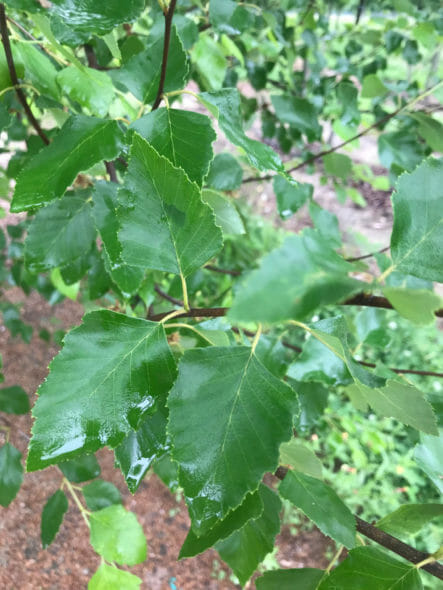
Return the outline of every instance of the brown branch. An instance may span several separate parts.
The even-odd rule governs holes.
[[[345,258],[346,261],[350,262],[354,262],[370,258],[376,255],[376,254],[380,254],[389,250],[391,246],[387,246],[375,252],[368,253],[368,254],[355,257],[353,257]]]
[[[224,274],[234,276],[240,276],[243,272],[239,270],[228,269],[224,269],[210,264],[208,264],[204,266],[205,269],[222,274]]]
[[[20,88],[9,39],[9,35],[4,4],[0,2],[0,28],[1,38],[5,53],[8,69],[12,84],[14,86],[17,97],[21,104],[31,124],[34,128],[39,136],[46,145],[47,145],[51,142],[34,116],[27,102],[25,94],[21,88]]]
[[[117,176],[114,162],[109,161],[105,161],[105,166],[111,182],[118,183],[118,179]]]
[[[413,564],[418,564],[431,556],[429,554],[419,551],[373,525],[355,515],[356,528],[358,532],[382,546],[402,557]],[[424,565],[421,569],[425,570],[432,575],[443,580],[443,566],[437,562]],[[279,467],[274,474],[278,479],[283,480],[289,470],[284,467]]]
[[[159,106],[161,102],[166,78],[167,66],[171,32],[173,16],[177,0],[170,0],[168,11],[164,14],[165,20],[165,29],[163,51],[160,80],[156,97],[151,110],[156,110]]]
[[[180,300],[171,296],[160,288],[158,285],[154,285],[154,290],[164,299],[180,307],[183,307],[183,301]],[[152,319],[152,316],[149,318]]]

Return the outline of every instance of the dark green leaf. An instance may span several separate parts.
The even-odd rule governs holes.
[[[351,382],[352,378],[344,362],[332,351],[318,340],[314,338],[309,338],[303,347],[302,353],[290,366],[288,370],[288,376],[297,381],[304,381],[309,382],[314,381],[321,382],[328,385],[345,385]]]
[[[442,516],[443,514],[443,504],[429,503],[431,504],[408,504],[401,506],[396,510],[383,518],[377,522],[376,526],[392,535],[401,537],[415,534],[419,532],[425,524],[432,520]]]
[[[316,109],[307,99],[286,95],[272,95],[271,99],[277,116],[280,121],[288,124],[307,136],[308,140],[312,141],[320,137],[322,129],[318,122]]]
[[[355,546],[355,538],[356,530],[355,520],[351,512],[332,489],[320,480],[309,476],[297,471],[289,471],[279,486],[279,494],[302,510],[307,517],[312,520],[321,531],[332,538],[337,542],[351,548]]]
[[[360,119],[360,112],[358,106],[358,91],[354,84],[349,80],[343,80],[336,86],[336,92],[337,98],[342,108],[341,113],[341,123],[344,125],[355,125],[359,123]]]
[[[122,503],[122,501],[120,493],[116,486],[109,482],[98,479],[82,487],[83,496],[90,511],[95,511],[100,510],[109,506]]]
[[[0,449],[0,505],[6,507],[10,504],[17,494],[23,481],[23,467],[21,463],[21,454],[14,446],[9,443],[5,443]]]
[[[121,504],[115,504],[98,511],[90,513],[90,542],[95,551],[107,561],[115,562],[121,565],[134,565],[143,562],[147,556],[147,550],[146,539],[141,526],[138,522],[134,513],[125,510]]]
[[[162,394],[169,390],[175,375],[174,362],[164,334],[163,325],[105,310],[98,310],[85,315],[83,324],[66,335],[64,347],[51,363],[49,376],[39,389],[39,397],[33,411],[35,420],[28,458],[28,470],[32,471],[77,455],[92,452],[106,445],[115,447],[131,429],[138,426],[142,414],[148,410]]]
[[[93,479],[99,475],[100,475],[101,469],[99,463],[94,455],[87,455],[85,456],[76,458],[72,460],[63,462],[58,465],[61,471],[69,481],[76,483],[81,483]]]
[[[26,43],[18,43],[16,49],[25,67],[26,76],[41,93],[49,95],[56,101],[60,99],[60,90],[56,82],[57,70],[49,58],[41,51],[33,45]]]
[[[0,411],[12,414],[26,414],[30,408],[28,394],[19,386],[13,386],[0,389]]]
[[[100,71],[90,68],[71,65],[58,72],[56,79],[64,94],[68,95],[72,100],[77,102],[82,106],[87,108],[92,115],[103,117],[107,114],[110,106],[114,98],[114,87],[110,78],[105,72]]]
[[[294,427],[301,432],[309,431],[313,427],[317,425],[319,418],[323,413],[327,405],[328,399],[328,390],[319,383],[312,383],[296,382],[289,378],[288,381],[294,388],[297,392],[299,401],[300,410],[300,414],[294,422]]]
[[[208,175],[206,179],[206,184],[211,187],[217,190],[230,191],[237,189],[241,185],[243,174],[242,168],[235,157],[228,153],[221,153],[216,155],[211,164]]]
[[[42,545],[44,549],[52,543],[56,536],[63,521],[64,515],[68,509],[68,500],[65,494],[62,490],[57,490],[48,500],[43,508],[41,520],[41,537]]]
[[[91,579],[88,584],[88,590],[139,590],[142,580],[129,572],[117,568],[106,563],[102,563]]]
[[[179,481],[184,490],[195,533],[202,535],[218,520],[224,519],[231,510],[239,506],[247,492],[254,491],[265,472],[274,470],[277,466],[279,445],[291,437],[292,417],[297,411],[296,394],[284,383],[267,371],[255,356],[251,348],[241,347],[212,347],[186,351],[180,363],[179,376],[170,394],[168,403],[170,410],[169,432],[174,445],[173,458],[179,463]]]
[[[319,584],[324,574],[323,570],[311,568],[300,568],[298,569],[287,569],[268,571],[256,580],[256,584],[257,590],[317,590]]]
[[[119,238],[122,245],[122,257],[128,264],[180,274],[186,276],[195,271],[219,251],[222,245],[221,230],[216,226],[211,208],[202,201],[198,188],[181,169],[175,168],[165,157],[161,156],[140,136],[134,133],[130,159],[124,185],[118,194],[121,205],[119,212],[121,227]]]
[[[111,160],[116,157],[122,148],[123,134],[115,121],[96,119],[80,115],[70,117],[49,146],[45,147],[28,162],[18,177],[11,208],[11,212],[17,212],[44,205],[63,195],[66,189],[73,181],[78,173],[89,168],[94,164],[102,160]]]
[[[393,167],[397,167],[397,173],[405,170],[410,171],[414,169],[423,159],[424,155],[421,145],[414,133],[409,130],[403,129],[399,131],[389,133],[385,133],[379,136],[378,141],[378,151],[381,164],[389,170]]]
[[[208,172],[209,164],[213,157],[212,144],[216,137],[209,118],[201,114],[188,111],[165,108],[160,108],[135,121],[131,126],[157,150],[159,154],[166,157],[176,167],[183,168],[191,180],[202,186],[202,181]]]
[[[282,219],[287,219],[293,215],[304,203],[312,197],[313,191],[313,185],[306,183],[299,183],[294,181],[290,181],[281,176],[275,176],[273,182],[273,188],[276,195],[279,214]]]

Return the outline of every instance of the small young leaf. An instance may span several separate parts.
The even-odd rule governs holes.
[[[68,500],[65,494],[62,490],[57,490],[48,500],[43,508],[41,520],[41,537],[42,545],[44,549],[52,543],[56,536],[63,521],[64,515],[68,509]]]
[[[92,512],[90,516],[90,541],[92,546],[96,552],[108,561],[112,561],[122,565],[134,565],[143,562],[147,556],[147,550],[146,539],[141,526],[138,522],[134,513],[125,510],[122,505],[116,504],[95,512]]]
[[[282,176],[278,175],[274,177],[273,184],[273,188],[276,195],[279,214],[282,219],[287,219],[293,215],[304,203],[312,197],[313,191],[313,185],[306,183],[290,182]]]
[[[88,583],[88,590],[139,590],[142,580],[138,577],[128,572],[107,564],[103,562]]]
[[[30,408],[28,394],[19,386],[12,386],[0,389],[0,411],[12,414],[26,414]]]
[[[317,590],[320,582],[324,574],[323,570],[311,568],[301,568],[297,569],[284,569],[265,572],[264,576],[257,578],[256,583],[257,590]]]
[[[98,479],[82,487],[83,496],[90,511],[95,511],[100,510],[109,506],[122,503],[122,501],[120,493],[116,486],[109,482]]]
[[[69,461],[61,462],[58,466],[68,480],[75,483],[81,483],[95,478],[100,475],[101,469],[95,455],[87,455],[82,457],[78,457]]]
[[[21,463],[21,454],[14,446],[9,443],[5,443],[0,449],[0,505],[6,507],[10,504],[17,494],[23,481],[23,467]]]
[[[318,122],[317,113],[315,107],[306,99],[297,97],[290,95],[272,95],[271,98],[277,116],[282,122],[290,125],[306,135],[309,141],[312,141],[319,138],[321,134],[321,127]]]

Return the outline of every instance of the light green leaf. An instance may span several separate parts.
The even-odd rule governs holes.
[[[307,136],[308,140],[312,141],[320,138],[322,129],[318,122],[317,112],[314,106],[306,99],[297,97],[290,95],[271,95],[271,100],[274,107],[277,118],[283,123],[288,124]]]
[[[331,154],[324,156],[323,159],[325,170],[327,174],[346,180],[352,172],[352,160],[347,156],[343,154],[335,153],[331,153]]]
[[[69,195],[60,199],[39,210],[29,228],[25,243],[25,260],[30,271],[34,273],[57,267],[62,267],[89,252],[96,236],[96,232],[91,214],[91,205],[85,198]]]
[[[122,501],[120,493],[116,486],[109,482],[98,479],[82,487],[82,491],[86,503],[89,510],[94,511],[100,510],[109,506],[122,503]]]
[[[208,186],[217,190],[230,191],[237,189],[241,185],[243,174],[243,170],[235,157],[228,153],[221,153],[216,155],[213,161],[212,161],[208,175],[206,179],[206,183]]]
[[[279,444],[291,437],[292,418],[297,408],[296,394],[291,388],[271,374],[256,358],[251,348],[243,346],[233,347],[212,347],[185,351],[179,366],[179,376],[169,396],[168,404],[170,411],[169,431],[173,444],[173,458],[179,463],[179,481],[184,491],[192,521],[192,529],[199,535],[203,534],[219,520],[224,519],[231,510],[239,506],[247,493],[255,490],[264,473],[275,469],[278,463]]]
[[[261,171],[272,170],[279,172],[284,172],[284,168],[280,158],[270,147],[258,141],[251,139],[245,135],[243,128],[240,107],[240,97],[238,91],[232,88],[228,88],[215,92],[205,92],[200,94],[200,99],[203,103],[214,115],[217,119],[221,128],[230,142],[242,148],[252,165]]]
[[[258,517],[249,521],[240,529],[224,540],[218,542],[215,547],[220,556],[231,568],[243,586],[266,556],[274,547],[275,538],[280,529],[280,520],[279,513],[281,509],[281,502],[277,495],[267,486],[261,485],[259,491],[264,507],[262,514]]]
[[[420,289],[410,289],[398,287],[386,287],[382,290],[384,294],[398,313],[415,324],[424,325],[435,322],[435,313],[442,305],[442,299],[435,293],[431,291]]]
[[[70,117],[49,146],[45,147],[27,163],[18,177],[11,208],[12,212],[24,211],[36,207],[42,206],[63,195],[66,189],[73,181],[78,173],[89,168],[94,164],[103,160],[113,160],[123,147],[123,134],[115,121],[97,119],[81,115]]]
[[[388,169],[393,169],[397,174],[405,170],[410,171],[422,162],[424,155],[423,147],[415,134],[410,130],[402,129],[394,132],[381,134],[378,139],[378,151],[381,164]]]
[[[221,228],[224,234],[238,235],[246,232],[241,218],[232,200],[218,192],[208,189],[204,189],[202,192],[202,200],[210,206],[215,215],[216,222]]]
[[[115,562],[121,565],[134,565],[143,562],[147,556],[147,550],[146,539],[141,526],[138,522],[134,513],[126,510],[119,504],[115,504],[98,511],[92,512],[90,516],[90,541],[92,546],[96,552],[108,561]]]
[[[208,35],[200,35],[198,42],[195,45],[192,52],[192,58],[198,72],[203,82],[203,86],[208,90],[217,90],[221,89],[224,81],[227,69],[227,61],[220,46],[213,38]]]
[[[393,261],[392,270],[396,270],[432,281],[443,282],[443,252],[441,246],[443,242],[443,160],[428,159],[410,174],[403,174],[399,179],[395,191],[392,196],[394,215],[394,223],[391,238],[391,253]]]
[[[350,511],[337,495],[334,490],[320,480],[297,471],[289,471],[279,486],[279,494],[302,510],[307,517],[312,520],[321,531],[349,549],[355,546],[355,519]]]
[[[419,466],[429,477],[440,492],[443,493],[443,429],[440,429],[439,436],[421,435],[421,443],[416,446],[414,453],[414,458]]]
[[[290,468],[316,478],[322,479],[322,464],[313,451],[295,438],[291,439],[291,440],[280,445],[280,464],[290,467]]]
[[[76,101],[81,105],[89,110],[92,115],[103,117],[107,114],[114,97],[114,87],[109,76],[104,72],[85,67],[80,68],[76,66],[71,65],[58,72],[56,76],[56,80],[63,92],[69,96],[71,100]]]
[[[357,548],[350,551],[347,558],[336,568],[329,575],[320,585],[318,590],[364,590],[368,589],[375,590],[423,590],[418,570],[412,565],[408,565],[388,556],[377,548],[367,546]]]
[[[372,99],[385,94],[389,91],[388,90],[379,77],[375,74],[369,74],[363,78],[363,83],[361,93],[361,98],[368,98]]]
[[[392,535],[402,537],[417,534],[422,528],[425,525],[432,520],[443,516],[443,504],[430,503],[428,504],[408,504],[401,506],[396,510],[383,518],[377,522],[376,527]]]
[[[139,590],[142,580],[138,577],[128,572],[107,564],[103,562],[88,583],[88,590]]]
[[[318,306],[340,302],[362,287],[360,282],[347,276],[352,267],[332,249],[328,240],[312,229],[306,229],[300,234],[287,237],[282,246],[265,256],[259,269],[252,271],[236,294],[229,315],[233,321],[277,322],[304,317],[312,313]]]
[[[276,195],[279,214],[282,219],[287,219],[293,215],[304,203],[312,197],[313,191],[313,185],[306,183],[291,182],[284,177],[278,175],[274,177],[273,184],[273,188]]]
[[[21,387],[16,385],[0,389],[0,411],[12,414],[26,414],[30,408],[28,395]]]
[[[220,250],[222,243],[221,230],[216,226],[212,209],[202,201],[197,185],[191,182],[182,170],[174,167],[165,157],[159,155],[143,138],[134,133],[128,169],[123,187],[118,194],[121,205],[119,212],[121,227],[118,237],[122,245],[122,257],[130,265],[166,271],[186,276],[199,268]]]
[[[14,446],[7,442],[0,449],[0,505],[7,508],[17,494],[23,481],[23,467],[21,463],[21,454]]]
[[[419,123],[418,131],[421,136],[428,144],[432,150],[439,152],[443,152],[443,126],[441,122],[434,118],[422,112],[417,112],[413,113],[408,113],[408,115]]]
[[[213,156],[212,143],[216,137],[209,118],[203,114],[169,108],[160,108],[135,121],[131,126],[157,150],[159,154],[166,157],[176,167],[183,168],[191,180],[195,182],[200,186],[208,171],[210,162]]]
[[[60,268],[56,268],[51,271],[50,275],[50,279],[54,287],[63,295],[74,301],[76,300],[80,289],[80,282],[68,285],[64,280],[61,273]]]
[[[64,516],[68,509],[68,500],[65,494],[62,490],[57,490],[48,500],[43,508],[41,520],[41,538],[43,549],[47,548],[52,543],[56,536],[63,521]]]
[[[296,569],[284,569],[265,572],[264,576],[257,578],[256,583],[257,590],[317,590],[320,582],[324,574],[323,570],[311,568],[300,568]]]
[[[242,504],[230,512],[225,519],[216,523],[211,529],[201,536],[197,536],[191,528],[180,550],[179,559],[190,557],[200,554],[218,542],[228,537],[234,532],[241,528],[250,520],[258,518],[263,512],[264,508],[259,491],[256,491],[251,494],[247,494]],[[261,483],[259,489],[265,487]]]
[[[42,94],[46,94],[50,96],[55,100],[60,100],[60,90],[56,82],[57,69],[46,55],[36,47],[27,43],[18,43],[15,48],[25,67],[26,77]]]
[[[63,349],[51,363],[49,376],[39,389],[39,397],[33,411],[35,419],[28,457],[28,470],[32,471],[77,455],[92,452],[106,445],[115,447],[131,429],[137,427],[142,414],[148,410],[162,394],[169,390],[175,375],[174,362],[164,334],[163,325],[105,310],[98,310],[85,315],[82,325],[72,330],[65,338]]]

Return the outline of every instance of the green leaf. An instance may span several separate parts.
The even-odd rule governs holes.
[[[42,94],[46,94],[56,100],[60,100],[60,90],[56,82],[57,70],[49,58],[41,51],[33,45],[26,43],[18,43],[15,48],[19,56],[25,67],[26,78],[30,80],[33,86],[37,88]]]
[[[128,23],[136,19],[142,11],[145,5],[144,0],[128,0],[123,3],[119,0],[108,0],[102,3],[97,3],[96,0],[54,0],[50,3],[52,12],[59,16],[67,26],[79,31],[102,35],[111,31],[117,24]]]
[[[74,301],[76,300],[80,289],[80,283],[78,282],[69,285],[65,283],[62,276],[59,268],[56,268],[51,271],[50,278],[51,282],[56,289],[63,295],[69,298]]]
[[[443,160],[428,159],[410,174],[405,174],[400,177],[392,197],[394,216],[394,223],[391,238],[391,254],[394,263],[391,268],[414,276],[432,281],[443,282],[443,253],[441,247],[443,240]]]
[[[96,232],[91,214],[91,207],[89,201],[79,196],[67,195],[60,199],[39,210],[29,228],[25,243],[25,261],[30,271],[34,273],[57,267],[61,267],[66,265],[89,252],[96,236]]]
[[[368,98],[372,99],[385,94],[389,91],[376,74],[370,74],[364,77],[363,82],[361,93],[361,98]]]
[[[240,529],[224,540],[218,542],[215,547],[220,556],[231,568],[243,586],[266,556],[274,547],[275,538],[280,529],[280,520],[279,513],[281,509],[281,501],[275,493],[266,486],[261,485],[259,491],[264,507],[262,514],[257,518],[249,521]]]
[[[211,529],[201,536],[197,536],[191,528],[180,550],[179,559],[192,557],[201,553],[212,546],[216,543],[228,537],[234,532],[241,528],[249,521],[258,518],[263,512],[264,508],[259,491],[256,491],[251,494],[247,494],[242,504],[230,512],[225,519],[216,523]],[[261,483],[259,489],[265,487]]]
[[[425,525],[432,520],[442,516],[443,514],[443,504],[430,503],[428,504],[408,504],[401,506],[396,510],[383,518],[377,522],[376,527],[392,535],[400,537],[417,534],[422,528]]]
[[[206,179],[206,183],[208,186],[217,190],[228,191],[234,190],[240,187],[243,175],[243,170],[235,157],[228,153],[221,153],[216,155],[211,164],[208,175]]]
[[[344,125],[355,125],[359,123],[360,119],[360,112],[358,106],[358,90],[351,80],[342,80],[336,87],[335,89],[338,101],[342,108],[340,121]]]
[[[246,232],[241,218],[232,200],[218,192],[208,189],[204,189],[202,192],[202,200],[210,206],[214,213],[217,225],[220,226],[224,234],[238,235]]]
[[[104,72],[86,67],[81,68],[72,65],[63,69],[57,73],[56,80],[63,92],[69,96],[71,100],[78,102],[81,106],[86,107],[92,115],[103,117],[108,113],[111,104],[114,98],[114,87],[110,77]]]
[[[54,540],[63,521],[64,515],[68,509],[68,500],[65,494],[62,490],[57,490],[48,500],[43,508],[41,520],[41,538],[43,549],[46,549]]]
[[[356,548],[350,551],[347,558],[336,568],[329,575],[319,586],[319,590],[364,590],[368,589],[375,590],[423,590],[418,571],[414,566],[408,565],[390,557],[378,549],[368,546]]]
[[[123,187],[118,194],[121,205],[119,212],[121,227],[119,238],[122,245],[122,255],[124,260],[131,265],[160,270],[186,276],[198,269],[219,251],[222,245],[221,231],[214,222],[214,215],[210,207],[203,203],[197,186],[189,180],[183,170],[176,168],[164,157],[159,155],[143,138],[134,133],[128,169]]]
[[[309,141],[313,141],[320,138],[322,129],[318,122],[317,112],[314,106],[306,99],[297,97],[290,95],[271,95],[271,100],[275,110],[278,119],[283,123],[288,124],[295,129],[306,135]]]
[[[273,184],[273,188],[276,195],[279,214],[282,219],[287,219],[293,215],[302,205],[312,197],[313,191],[313,185],[306,183],[299,183],[294,181],[290,181],[280,175],[274,177]]]
[[[36,207],[42,206],[63,195],[66,189],[73,181],[78,173],[89,168],[94,164],[102,160],[111,160],[115,158],[123,147],[123,134],[115,121],[97,119],[80,115],[70,117],[49,146],[45,147],[25,165],[18,177],[11,208],[12,212],[24,211]]]
[[[320,582],[324,574],[323,570],[311,568],[300,568],[298,569],[286,569],[270,571],[265,572],[263,576],[257,578],[256,583],[257,590],[317,590]]]
[[[0,411],[12,414],[26,414],[30,408],[28,394],[19,386],[12,386],[0,389]]]
[[[17,494],[23,481],[23,467],[21,463],[21,454],[14,446],[9,443],[5,443],[0,449],[0,505],[6,507],[10,504]]]
[[[49,378],[39,387],[39,396],[33,411],[35,419],[28,458],[28,470],[32,471],[80,454],[90,453],[106,445],[115,447],[131,429],[137,427],[141,417],[155,402],[163,394],[169,390],[175,375],[175,367],[162,325],[105,310],[98,310],[85,315],[82,325],[72,330],[65,338],[63,350],[51,361]]]
[[[157,150],[160,155],[164,156],[176,167],[183,168],[189,178],[200,186],[209,169],[209,165],[213,157],[212,143],[216,138],[210,119],[204,115],[197,113],[169,108],[160,108],[135,121],[131,126]]]
[[[337,495],[334,490],[320,480],[296,471],[289,471],[279,486],[279,492],[282,497],[288,500],[304,512],[307,517],[312,520],[323,533],[349,549],[355,546],[355,538],[356,530],[355,519],[350,511]]]
[[[333,176],[338,177],[345,180],[349,177],[352,172],[352,160],[347,156],[343,154],[336,153],[332,153],[323,157],[323,161],[326,173]]]
[[[328,385],[345,385],[351,382],[352,378],[344,362],[332,351],[318,340],[314,338],[309,338],[303,347],[302,353],[289,367],[287,375],[293,379],[308,382],[314,381],[321,382]]]
[[[419,466],[429,477],[440,492],[443,493],[443,429],[440,429],[439,436],[421,435],[421,443],[415,447],[414,458]]]
[[[222,86],[226,75],[227,67],[227,61],[221,48],[217,42],[213,38],[208,35],[201,35],[198,41],[195,45],[192,52],[192,58],[198,72],[203,82],[203,86],[209,90],[219,90]]]
[[[159,86],[163,53],[163,34],[159,37],[155,38],[143,52],[137,54],[127,61],[123,67],[112,72],[111,76],[118,85],[122,85],[144,104],[148,104],[154,101]],[[186,54],[175,27],[172,27],[168,56],[168,64],[164,86],[164,92],[168,92],[183,88],[187,79],[189,67]]]
[[[214,27],[220,31],[231,35],[241,33],[231,22],[233,19],[234,14],[238,6],[234,0],[210,0],[209,5],[209,21]]]
[[[87,455],[85,456],[76,458],[72,460],[63,462],[58,465],[61,471],[69,481],[76,483],[81,483],[93,479],[99,475],[100,475],[101,469],[99,463],[94,455]]]
[[[122,501],[120,493],[116,486],[109,482],[98,479],[82,487],[82,491],[85,501],[90,511],[97,511],[112,505],[121,504]]]
[[[418,122],[418,134],[426,141],[433,151],[443,152],[443,126],[441,122],[424,113],[418,112],[413,113],[408,113],[409,116]]]
[[[88,590],[139,590],[142,580],[129,572],[119,569],[114,566],[102,563],[91,579],[88,584]]]
[[[291,438],[292,418],[297,408],[295,392],[283,382],[274,377],[259,361],[248,346],[232,347],[211,347],[186,351],[180,363],[178,379],[170,393],[168,403],[170,411],[169,430],[173,444],[173,458],[179,463],[179,481],[184,491],[191,517],[193,531],[200,535],[208,531],[216,521],[224,519],[230,511],[240,505],[247,492],[254,491],[265,472],[274,470],[278,463],[278,451],[280,443]]]
[[[203,103],[214,115],[218,120],[220,126],[229,141],[235,145],[242,148],[252,165],[261,171],[272,170],[279,172],[284,172],[284,168],[280,158],[270,147],[258,141],[251,139],[245,135],[243,128],[240,107],[240,97],[238,91],[232,88],[226,88],[217,92],[205,92],[200,94],[200,99]]]
[[[328,390],[319,383],[299,382],[294,381],[288,377],[289,384],[297,391],[300,408],[300,414],[294,422],[294,427],[299,431],[303,433],[307,432],[316,426],[327,405],[328,399]]]
[[[409,130],[403,129],[402,130],[390,133],[385,133],[379,136],[378,141],[378,151],[381,164],[388,169],[395,168],[397,173],[404,171],[411,171],[422,162],[424,155],[423,149],[417,136]]]
[[[280,446],[280,464],[284,465],[315,478],[322,479],[322,464],[313,451],[295,438],[294,438],[289,441],[284,443]]]
[[[435,313],[442,305],[442,300],[438,295],[431,291],[420,289],[411,289],[396,287],[386,287],[382,290],[384,294],[398,313],[415,324],[424,325],[435,322]]]
[[[115,562],[121,565],[134,565],[145,561],[147,554],[147,550],[146,539],[144,535],[143,530],[134,513],[126,510],[119,504],[108,506],[108,507],[90,514],[90,542],[95,551],[107,561]]]
[[[112,278],[118,286],[124,296],[128,298],[137,291],[143,279],[144,271],[137,267],[128,265],[122,260],[121,253],[121,246],[117,236],[119,225],[117,213],[118,205],[118,196],[117,192],[119,187],[117,183],[99,181],[95,184],[93,192],[93,205],[92,213],[98,230],[104,246],[104,252],[105,265]]]
[[[287,237],[282,246],[265,256],[259,269],[252,271],[236,294],[229,315],[232,320],[239,321],[278,322],[296,318],[302,318],[312,313],[318,306],[340,302],[362,287],[360,282],[347,276],[352,267],[330,247],[329,241],[312,229],[306,229],[300,234]],[[297,274],[292,270],[297,268]]]

